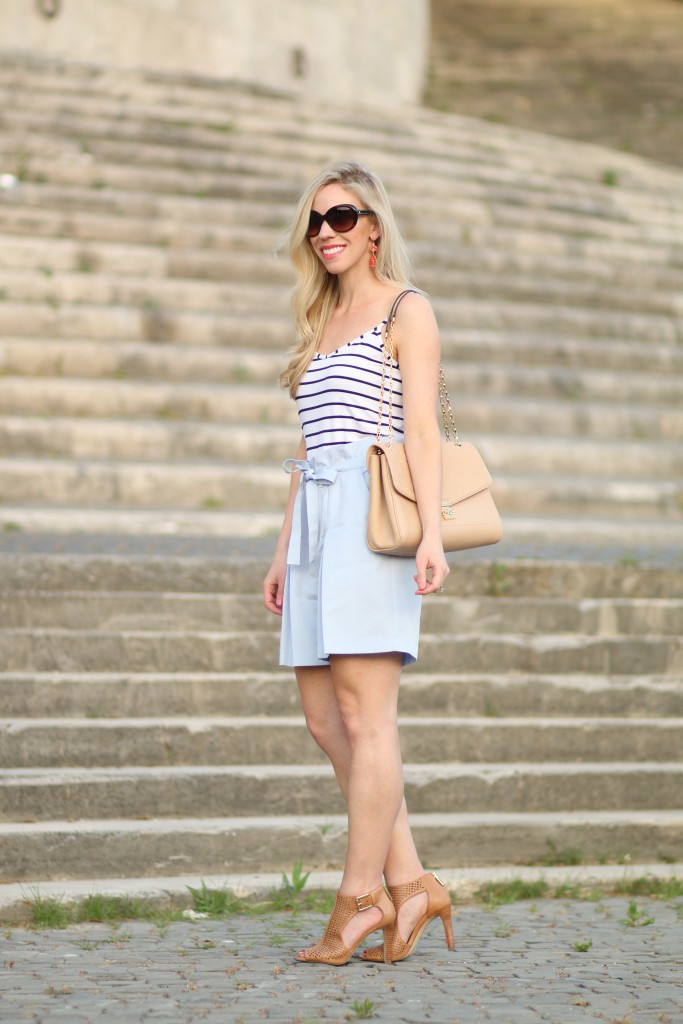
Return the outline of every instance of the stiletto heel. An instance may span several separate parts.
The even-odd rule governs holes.
[[[383,948],[384,954],[384,964],[392,964],[393,939],[394,937],[395,923],[394,925],[390,925],[384,928],[383,934],[384,938],[384,944]]]
[[[391,953],[391,961],[396,962],[407,958],[413,953],[422,934],[430,922],[437,916],[441,918],[449,951],[455,950],[452,921],[450,897],[443,883],[435,873],[427,873],[414,881],[396,886],[387,886],[395,908],[397,917],[393,927],[393,945]],[[425,891],[428,897],[427,910],[416,924],[406,942],[401,938],[398,925],[398,913],[400,908],[407,900]],[[381,946],[376,946],[363,951],[363,960],[375,962],[387,962],[385,949]]]
[[[334,908],[322,940],[314,946],[303,950],[296,956],[297,961],[340,965],[345,964],[358,946],[371,932],[382,928],[384,935],[384,944],[379,961],[391,962],[396,911],[386,888],[382,885],[371,892],[357,897],[344,895],[338,892],[336,896]],[[382,918],[363,932],[353,947],[347,948],[342,941],[342,932],[345,926],[356,914],[369,910],[376,906],[382,911]]]
[[[452,912],[451,914],[450,904],[449,907],[443,910],[440,915],[443,925],[447,944],[449,951],[454,951],[455,947],[452,920]]]

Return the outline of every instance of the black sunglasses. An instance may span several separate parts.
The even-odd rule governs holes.
[[[350,231],[356,226],[359,216],[374,215],[372,210],[360,210],[350,204],[340,204],[332,207],[324,214],[311,210],[307,234],[308,238],[315,238],[320,232],[323,222],[327,221],[334,232],[345,233]]]

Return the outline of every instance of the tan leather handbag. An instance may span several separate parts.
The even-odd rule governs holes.
[[[392,387],[393,333],[397,309],[402,298],[411,290],[406,290],[396,298],[389,313],[383,357],[382,377],[376,442],[370,445],[367,455],[370,495],[367,541],[370,548],[379,553],[407,556],[415,555],[422,538],[422,529],[410,472],[403,444],[392,441]],[[440,365],[439,396],[446,438],[442,440],[442,491],[441,510],[443,547],[446,552],[494,544],[502,538],[502,523],[490,492],[491,477],[477,449],[471,443],[460,443],[443,370]],[[386,441],[380,441],[387,361],[389,386],[388,436]]]

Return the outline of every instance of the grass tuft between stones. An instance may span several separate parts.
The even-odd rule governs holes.
[[[115,927],[127,920],[145,920],[162,928],[175,921],[191,918],[223,919],[238,915],[255,917],[276,913],[300,914],[305,912],[330,915],[334,904],[334,892],[313,890],[302,892],[307,876],[302,876],[300,865],[296,865],[290,880],[284,873],[282,886],[261,894],[241,895],[227,888],[210,888],[203,880],[199,888],[188,887],[189,898],[180,896],[161,899],[123,897],[94,893],[76,901],[44,896],[35,888],[25,900],[27,925],[34,928],[57,929],[80,923],[106,923]],[[529,882],[518,878],[483,885],[467,897],[453,897],[453,903],[460,905],[480,903],[491,909],[516,902],[543,899],[569,899],[595,902],[605,896],[627,896],[672,901],[683,897],[683,879],[641,876],[624,879],[600,886],[563,883],[552,887],[543,877]],[[17,923],[16,914],[10,919],[6,914],[0,921],[5,926]],[[641,924],[645,914],[634,911],[632,924]]]

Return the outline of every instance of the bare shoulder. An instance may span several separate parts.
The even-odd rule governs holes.
[[[395,327],[397,346],[405,351],[414,342],[419,340],[421,346],[430,342],[438,347],[439,341],[439,335],[437,321],[430,301],[425,295],[415,292],[407,294],[402,300],[396,318]]]

